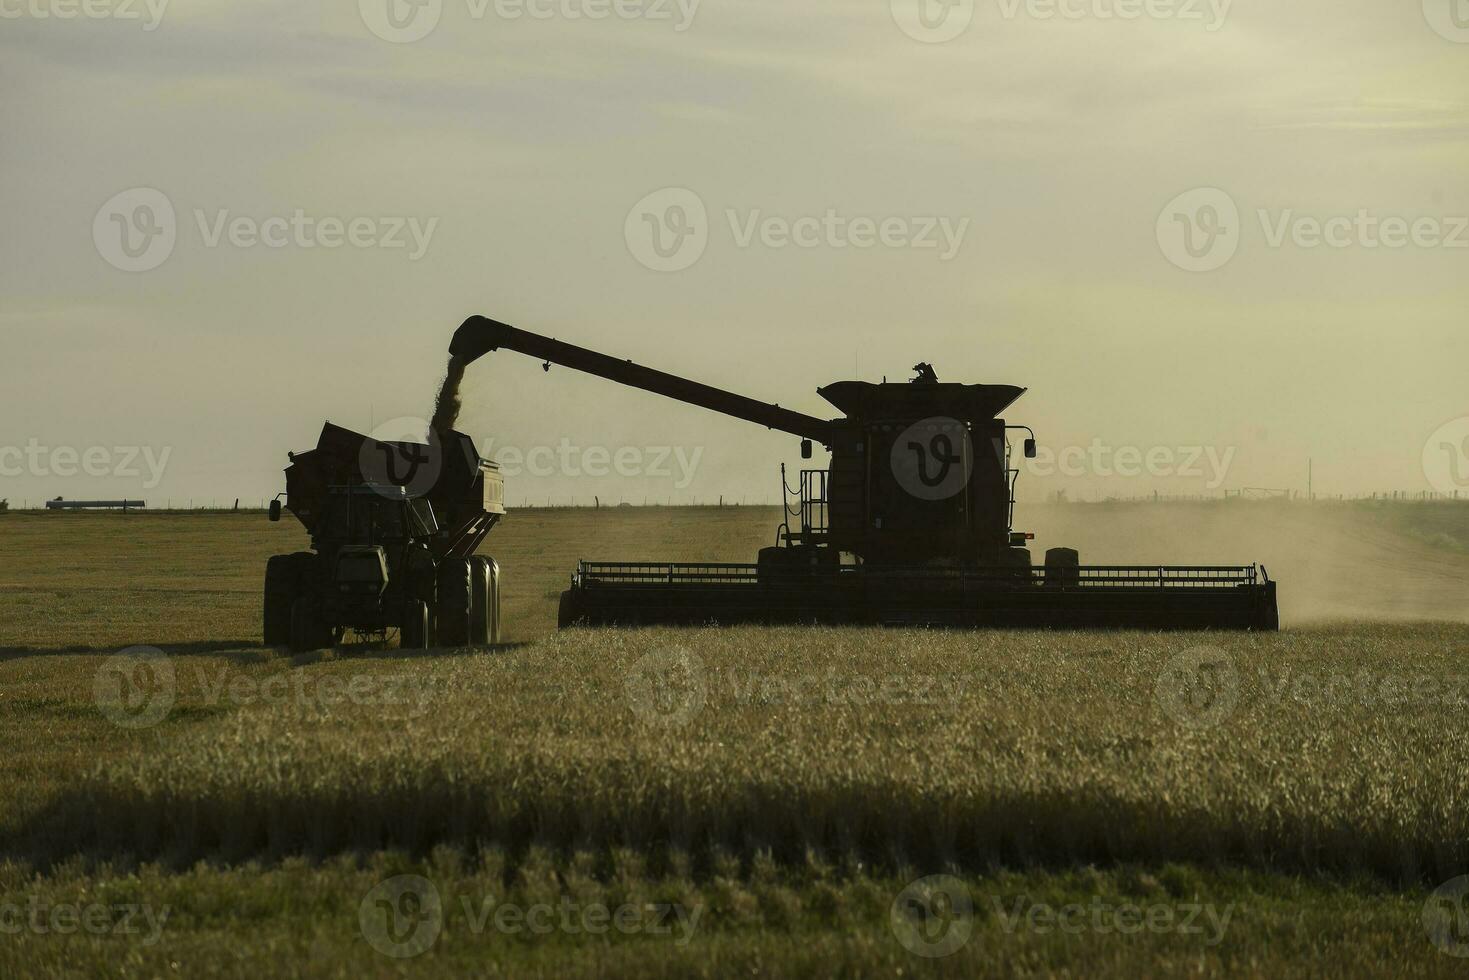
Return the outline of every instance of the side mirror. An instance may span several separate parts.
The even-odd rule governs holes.
[[[277,522],[281,520],[282,512],[282,506],[279,499],[272,499],[269,505],[269,520],[273,522]]]
[[[1035,459],[1037,455],[1037,441],[1033,438],[1027,438],[1024,442],[1024,456],[1028,459]]]
[[[800,446],[802,459],[811,459],[813,454],[813,445],[811,439],[802,439]]]

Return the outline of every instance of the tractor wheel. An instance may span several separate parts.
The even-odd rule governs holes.
[[[263,641],[265,646],[285,646],[290,642],[292,605],[300,593],[309,563],[314,556],[310,553],[296,553],[273,556],[267,562],[264,586],[263,605]]]
[[[583,614],[575,590],[568,589],[561,593],[558,610],[558,629],[564,629],[583,624]]]
[[[292,605],[291,613],[289,647],[294,652],[305,652],[318,649],[323,645],[319,642],[321,630],[316,622],[315,610],[310,600],[305,598],[297,598]]]
[[[478,645],[487,645],[499,642],[499,572],[498,565],[490,558],[478,556],[470,559],[473,579],[471,618],[471,642]]]
[[[449,646],[463,646],[470,642],[473,586],[473,579],[470,560],[456,558],[446,558],[440,564],[438,577],[437,604],[437,640],[439,644]]]
[[[497,645],[502,642],[501,576],[500,569],[496,561],[491,558],[487,560],[489,575],[489,588],[488,607],[490,619],[488,643]]]
[[[400,628],[400,648],[419,650],[429,648],[429,613],[427,604],[420,600],[410,600],[405,603],[403,618]]]

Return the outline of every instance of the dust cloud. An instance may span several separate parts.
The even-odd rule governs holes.
[[[1398,504],[1229,501],[1216,503],[1020,505],[1016,514],[1017,530],[1035,530],[1034,560],[1040,564],[1048,547],[1076,547],[1083,564],[1261,564],[1278,583],[1282,625],[1337,620],[1439,620],[1469,622],[1469,506],[1458,504]]]

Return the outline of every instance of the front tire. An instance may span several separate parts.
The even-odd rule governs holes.
[[[309,552],[272,556],[267,562],[263,594],[263,643],[267,646],[285,646],[290,643],[293,602],[300,595],[313,555]]]

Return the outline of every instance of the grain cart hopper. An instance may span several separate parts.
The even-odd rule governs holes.
[[[830,468],[804,470],[789,497],[775,543],[750,564],[581,561],[561,602],[561,624],[800,622],[1029,627],[1277,629],[1276,585],[1256,566],[1083,566],[1074,550],[1053,547],[1037,567],[1027,545],[1034,536],[1013,530],[1015,468],[1009,432],[1024,431],[1023,452],[1035,456],[1034,435],[999,417],[1026,389],[1005,385],[940,383],[931,365],[919,364],[913,383],[839,382],[817,389],[844,417],[826,421],[478,317],[470,317],[453,336],[450,353],[464,364],[499,348],[561,365],[798,436],[805,459],[816,442],[830,451]]]
[[[429,443],[381,442],[327,422],[315,450],[291,454],[286,474],[286,506],[310,533],[313,551],[270,557],[264,584],[264,643],[304,650],[335,645],[348,629],[370,637],[398,629],[402,647],[495,643],[500,635],[499,565],[474,552],[504,514],[502,478],[495,463],[480,459],[471,438],[461,433],[431,434]],[[280,499],[271,504],[271,520],[281,519]]]

